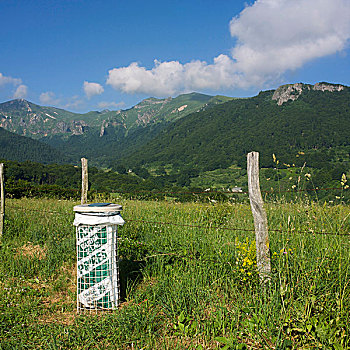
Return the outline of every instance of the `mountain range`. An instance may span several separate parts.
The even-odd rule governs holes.
[[[166,169],[174,174],[185,173],[192,177],[204,172],[220,168],[227,168],[233,165],[244,166],[246,153],[252,150],[260,151],[262,166],[273,167],[272,153],[284,163],[302,164],[306,162],[311,166],[321,167],[325,164],[335,163],[341,160],[347,168],[349,164],[350,140],[350,88],[341,84],[319,83],[314,85],[298,83],[283,85],[275,90],[263,91],[251,98],[234,98],[193,93],[165,99],[148,98],[130,109],[114,111],[94,111],[84,114],[79,114],[52,107],[42,107],[22,99],[0,103],[0,127],[16,134],[35,139],[39,148],[44,144],[52,153],[57,152],[55,158],[57,162],[78,162],[80,157],[85,156],[95,165],[115,169],[122,164],[127,168],[143,167],[151,171],[162,168]],[[17,156],[7,152],[8,158],[16,159]],[[33,142],[28,149],[36,149]],[[12,146],[19,140],[14,137]],[[3,157],[6,158],[6,151],[4,147]],[[6,134],[2,133],[0,139]]]
[[[39,139],[56,135],[66,138],[70,136],[87,134],[90,129],[98,130],[100,138],[105,135],[109,127],[121,128],[126,132],[140,127],[144,127],[153,124],[177,120],[189,114],[232,99],[224,96],[212,96],[195,93],[191,93],[178,96],[175,99],[170,97],[165,99],[149,98],[144,100],[130,109],[113,111],[106,110],[100,111],[92,111],[84,114],[80,114],[53,107],[43,107],[22,99],[17,99],[0,104],[0,127],[23,136],[28,136],[32,138]]]
[[[222,96],[212,96],[195,93],[191,93],[172,98],[161,99],[149,98],[144,100],[130,109],[114,111],[93,111],[83,114],[74,113],[53,107],[43,107],[22,99],[13,100],[0,104],[0,127],[19,135],[32,138],[50,145],[67,155],[68,154],[77,162],[81,156],[88,157],[95,165],[108,166],[115,160],[127,155],[136,148],[142,146],[167,125],[192,113],[207,109],[218,104],[231,100],[233,98]]]

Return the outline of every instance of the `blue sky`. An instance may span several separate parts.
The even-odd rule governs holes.
[[[0,103],[15,98],[25,98],[35,103],[54,106],[80,112],[92,110],[127,108],[150,96],[165,97],[193,91],[211,94],[222,94],[230,96],[253,96],[261,90],[272,89],[284,83],[304,82],[313,84],[320,81],[325,81],[350,85],[349,43],[350,35],[350,0],[270,0],[246,1],[232,0],[142,1],[24,0],[20,1],[0,0]]]

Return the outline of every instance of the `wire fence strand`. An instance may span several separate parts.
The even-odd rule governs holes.
[[[233,195],[244,194],[249,194],[249,191],[237,190],[211,190],[205,191],[207,190],[201,191],[176,191],[178,192],[170,191],[158,191],[146,190],[128,191],[124,191],[120,190],[115,193],[122,194],[140,194],[161,195],[159,194],[168,195],[193,195],[208,194],[206,195],[215,194],[229,194]],[[289,193],[310,192],[338,190],[340,191],[345,189],[342,187],[335,187],[331,188],[321,188],[299,189],[279,189],[265,190],[261,190],[262,193],[271,194]]]
[[[239,227],[216,226],[214,222],[209,221],[207,225],[200,225],[183,223],[178,223],[163,221],[152,221],[132,219],[126,219],[126,224],[131,223],[137,223],[168,226],[180,227],[195,228],[205,230],[211,229],[212,230],[237,231],[246,232],[255,232],[255,229],[250,229]],[[307,230],[309,231],[301,230],[294,230],[289,228],[285,230],[281,229],[271,229],[270,227],[269,232],[283,233],[284,232],[300,234],[328,235],[341,236],[349,236],[350,238],[350,233],[332,232],[321,231]],[[43,215],[39,215],[45,217],[45,214],[55,214],[67,216],[68,215],[73,215],[73,213],[62,212],[37,209],[27,208],[15,206],[9,206],[10,208],[25,211],[33,212],[37,213],[39,212]]]

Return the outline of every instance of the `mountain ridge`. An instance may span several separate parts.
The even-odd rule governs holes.
[[[222,103],[216,97],[197,93],[182,94],[174,98],[170,97],[163,99],[158,99],[151,97],[143,100],[131,108],[124,110],[117,110],[113,111],[105,110],[101,112],[97,111],[92,111],[81,114],[54,107],[42,106],[35,104],[24,99],[17,99],[0,103],[0,127],[23,136],[28,136],[37,139],[57,135],[64,137],[76,135],[83,135],[91,129],[99,129],[101,138],[104,134],[104,130],[108,127],[123,127],[126,131],[140,127],[144,127],[152,123],[156,123],[164,121],[176,120],[194,111],[205,107],[209,104]],[[231,98],[225,97],[226,101]]]

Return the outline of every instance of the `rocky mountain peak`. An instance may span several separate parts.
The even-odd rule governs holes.
[[[2,109],[10,109],[19,108],[26,109],[30,108],[30,105],[28,101],[24,99],[15,99],[2,103],[2,105],[1,103]]]
[[[291,84],[283,85],[276,89],[272,97],[272,100],[277,100],[277,103],[279,106],[286,102],[290,100],[294,101],[295,100],[300,96],[304,88],[307,87],[310,91],[310,87],[301,83],[294,83],[296,84]]]
[[[164,104],[169,102],[173,99],[170,97],[169,97],[165,99],[160,99],[152,97],[142,100],[141,102],[134,106],[135,109],[139,109],[156,105],[160,104]]]
[[[286,102],[290,100],[295,101],[304,91],[308,91],[312,90],[317,91],[321,91],[338,92],[343,90],[345,86],[338,84],[332,84],[323,82],[319,82],[312,86],[312,85],[300,83],[291,84],[283,85],[276,89],[272,97],[272,100],[275,100],[279,106]]]
[[[337,92],[344,90],[344,86],[339,84],[332,84],[321,82],[320,83],[316,83],[313,87],[313,90],[327,91],[332,92],[339,91]]]

